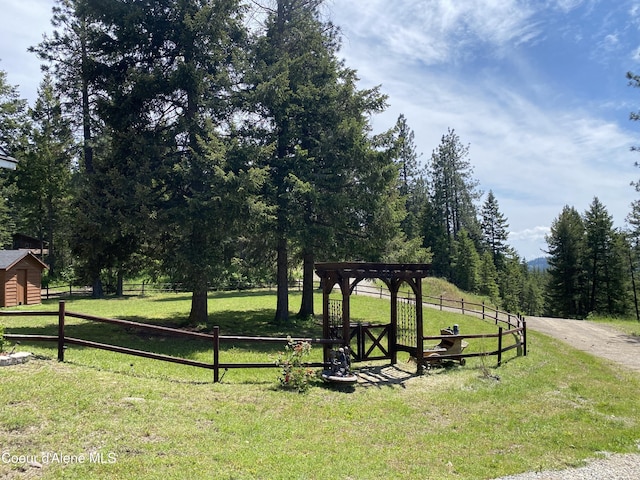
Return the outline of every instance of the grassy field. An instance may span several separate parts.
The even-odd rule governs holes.
[[[40,343],[19,346],[38,355],[27,364],[0,369],[0,478],[285,479],[487,479],[518,472],[572,466],[601,452],[637,452],[640,436],[639,376],[570,348],[550,338],[529,331],[529,355],[517,358],[512,350],[502,367],[495,368],[495,358],[469,360],[464,367],[437,368],[420,377],[413,375],[416,366],[405,358],[395,367],[379,361],[357,364],[356,369],[379,380],[340,390],[316,381],[306,395],[278,389],[278,369],[229,370],[219,384],[212,384],[212,371],[73,346],[67,350],[65,363],[57,363],[55,345]],[[222,335],[320,336],[320,326],[312,321],[282,325],[271,324],[276,296],[262,292],[212,294],[209,303],[211,325],[220,325]],[[67,311],[175,326],[186,325],[190,296],[181,294],[106,300],[68,299]],[[211,362],[211,347],[204,342],[145,334],[108,325],[69,320],[67,335]],[[492,326],[472,317],[426,310],[426,330],[436,335],[440,328],[458,323],[463,334],[491,330]],[[241,344],[224,346],[221,362],[270,362],[277,356],[277,348]],[[56,333],[55,317],[0,317],[8,333]],[[388,301],[354,296],[351,314],[362,320],[387,322],[389,314]],[[474,343],[468,348],[488,351],[494,344]],[[20,309],[56,310],[56,303]],[[320,347],[313,348],[312,361],[321,359]],[[297,307],[300,298],[293,294],[290,306]],[[24,463],[34,459],[39,465]]]

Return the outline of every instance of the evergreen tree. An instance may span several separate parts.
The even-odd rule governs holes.
[[[613,220],[597,197],[594,197],[589,209],[584,213],[585,237],[585,265],[589,292],[587,308],[589,312],[601,310],[599,299],[601,288],[609,281],[608,274],[609,261],[612,249],[613,235]]]
[[[453,262],[455,275],[454,282],[460,289],[470,292],[476,292],[479,286],[480,257],[477,251],[474,243],[470,238],[464,229],[459,232],[456,241],[455,239]]]
[[[627,237],[621,232],[617,230],[613,232],[613,240],[611,245],[611,249],[607,264],[605,267],[606,272],[604,290],[603,295],[607,313],[611,315],[618,316],[625,315],[629,313],[631,305],[630,300],[631,290],[630,267],[628,259],[628,254],[630,247]]]
[[[503,214],[500,212],[497,200],[490,189],[481,211],[481,227],[483,234],[484,245],[487,245],[488,249],[491,254],[494,265],[499,269],[502,267],[508,247],[506,243],[508,236],[508,224]]]
[[[28,135],[30,127],[30,123],[27,114],[27,101],[19,97],[17,87],[10,85],[7,80],[6,71],[0,70],[0,146],[8,153],[15,157],[25,148],[26,139]]]
[[[320,18],[319,8],[323,1],[299,0],[278,0],[274,9],[268,11],[264,33],[256,40],[253,88],[250,103],[260,108],[255,114],[265,120],[254,125],[254,136],[273,153],[267,161],[270,177],[263,193],[276,215],[268,229],[276,254],[277,307],[276,321],[288,320],[288,274],[293,250],[299,249],[303,262],[303,299],[299,314],[304,317],[313,313],[313,263],[317,255],[338,260],[350,250],[367,256],[376,251],[380,255],[390,229],[389,222],[397,222],[390,211],[398,202],[389,186],[395,185],[397,172],[385,151],[375,150],[374,139],[369,137],[368,116],[383,110],[385,99],[377,89],[360,91],[356,89],[357,78],[354,71],[345,67],[336,57],[339,41],[337,28]]]
[[[426,173],[418,163],[418,156],[414,140],[414,132],[410,129],[405,116],[401,113],[393,131],[395,144],[393,148],[394,160],[398,167],[399,173],[399,192],[405,203],[406,216],[401,223],[401,228],[408,242],[418,238],[423,239],[421,226],[427,207],[428,197]]]
[[[94,107],[101,94],[96,84],[90,81],[100,52],[91,48],[92,43],[95,44],[96,37],[101,35],[100,27],[89,20],[86,7],[91,4],[85,0],[56,0],[52,13],[51,23],[55,29],[51,36],[45,35],[42,42],[36,46],[29,48],[42,60],[46,62],[42,68],[51,74],[55,84],[55,90],[60,97],[63,112],[81,134],[83,149],[81,168],[88,173],[93,173],[94,140],[101,130],[101,124]]]
[[[495,266],[492,255],[488,252],[484,252],[481,257],[478,279],[478,292],[482,295],[488,296],[493,303],[498,303],[500,296],[500,292],[497,281],[498,279],[498,273]]]
[[[0,69],[0,147],[8,154],[20,161],[26,146],[26,141],[30,126],[26,110],[27,104],[26,100],[20,98],[16,87],[9,84],[5,72]],[[12,184],[13,172],[0,168],[0,248],[9,248],[12,243],[12,235],[15,231],[15,211],[9,202],[14,190]]]
[[[241,220],[247,220],[249,192],[260,178],[236,151],[233,135],[234,92],[241,66],[236,62],[244,33],[238,1],[163,0],[156,2],[114,2],[88,5],[87,16],[101,26],[103,32],[90,43],[91,50],[99,52],[89,80],[104,92],[97,110],[109,133],[109,161],[95,164],[95,193],[104,192],[93,217],[107,216],[113,220],[105,227],[107,244],[102,250],[107,264],[121,270],[141,247],[145,236],[158,245],[153,250],[173,280],[180,281],[193,292],[190,321],[204,324],[207,320],[207,294],[209,286],[223,269],[224,251]]]
[[[502,308],[507,311],[513,313],[520,312],[522,308],[523,293],[525,290],[525,277],[526,265],[521,264],[519,258],[515,252],[511,251],[503,258],[503,264],[501,269],[498,274]]]
[[[56,0],[51,21],[55,30],[51,36],[45,35],[41,43],[31,48],[45,63],[42,67],[44,71],[51,73],[56,92],[62,105],[63,115],[71,121],[74,131],[79,133],[82,145],[78,173],[74,182],[75,193],[72,200],[72,233],[70,240],[72,251],[77,257],[75,267],[77,280],[91,282],[93,297],[101,297],[103,293],[101,273],[107,266],[108,254],[104,251],[108,246],[106,226],[110,224],[109,214],[102,216],[94,212],[101,210],[101,202],[104,197],[100,187],[100,179],[95,178],[94,157],[103,162],[107,152],[103,129],[104,125],[98,115],[96,107],[98,100],[105,95],[93,79],[96,74],[95,69],[99,64],[100,50],[92,48],[102,36],[103,25],[91,20],[87,8],[92,4],[83,0]]]
[[[48,251],[46,262],[49,266],[49,275],[55,277],[58,272],[58,252],[64,252],[63,245],[67,243],[66,227],[70,219],[69,211],[71,190],[71,172],[72,164],[75,159],[75,145],[69,121],[64,118],[60,103],[54,89],[50,76],[46,75],[40,86],[39,95],[34,107],[30,112],[33,126],[29,148],[16,168],[16,183],[17,189],[15,200],[19,213],[21,231],[40,239],[42,251],[46,239]]]
[[[546,304],[550,315],[559,317],[582,318],[586,315],[585,295],[586,273],[584,269],[585,243],[585,227],[581,216],[573,207],[565,206],[558,218],[552,222],[550,233],[546,238],[548,246],[549,280],[546,291]]]
[[[452,246],[460,231],[465,229],[469,237],[473,240],[477,251],[480,241],[480,229],[474,202],[480,197],[480,192],[476,190],[478,183],[472,176],[473,170],[468,157],[469,147],[462,144],[458,135],[451,129],[442,138],[440,144],[432,154],[428,169],[430,178],[431,193],[429,213],[427,217],[427,222],[432,223],[425,237],[425,243],[434,253],[434,272],[445,277],[451,277]]]
[[[528,315],[541,315],[544,310],[544,296],[545,286],[547,283],[547,272],[544,272],[536,270],[530,271],[523,260],[523,271],[525,275],[525,282],[520,303],[520,307],[523,314]]]

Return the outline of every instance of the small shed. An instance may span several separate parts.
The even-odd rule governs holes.
[[[42,272],[48,266],[28,250],[0,250],[0,307],[7,307],[20,305],[37,304],[41,303],[41,286]]]

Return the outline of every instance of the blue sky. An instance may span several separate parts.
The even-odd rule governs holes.
[[[449,127],[453,129],[468,146],[475,176],[484,192],[493,191],[510,226],[509,243],[527,260],[542,255],[549,226],[567,204],[584,213],[596,195],[611,214],[617,227],[623,227],[632,201],[640,197],[629,184],[640,178],[640,169],[633,166],[640,154],[630,152],[631,145],[640,144],[640,124],[629,121],[629,112],[640,109],[640,91],[627,86],[626,71],[640,72],[640,0],[366,0],[325,0],[324,14],[340,27],[344,36],[341,55],[349,66],[358,71],[363,88],[379,85],[389,98],[387,112],[372,119],[376,132],[391,127],[401,112],[407,117],[423,162],[427,160]],[[41,76],[37,58],[25,51],[50,31],[49,20],[53,0],[4,0],[0,22],[0,68],[8,73],[8,82],[19,87],[21,96],[33,102]]]

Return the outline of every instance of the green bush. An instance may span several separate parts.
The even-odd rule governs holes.
[[[307,342],[296,342],[292,341],[291,337],[288,337],[288,342],[284,352],[281,352],[275,364],[282,368],[279,380],[280,384],[283,388],[296,390],[301,393],[305,392],[309,387],[309,381],[314,375],[313,370],[305,366],[303,362],[304,358],[310,356],[311,350],[311,345]]]
[[[4,327],[1,323],[0,326],[0,353],[4,351],[5,344],[4,335]]]

